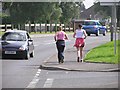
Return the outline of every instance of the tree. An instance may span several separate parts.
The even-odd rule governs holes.
[[[53,7],[50,17],[50,21],[55,22],[57,23],[57,21],[58,23],[62,14],[62,10],[59,6],[59,3],[56,2],[54,5],[54,9]]]
[[[67,24],[68,23],[72,20],[71,19],[75,18],[79,18],[80,13],[80,9],[78,5],[76,3],[72,2],[61,2],[60,6],[62,10],[62,17],[60,18],[60,22],[63,23]]]
[[[99,12],[103,15],[104,15],[105,18],[113,16],[112,15],[112,10],[111,6],[100,6],[100,2],[96,3],[95,4],[95,12]],[[120,16],[119,18],[120,12],[120,6],[115,7],[117,8],[117,23],[118,21],[117,25],[120,26]]]
[[[8,8],[9,12],[9,16],[12,24],[16,25],[20,24],[24,24],[29,22],[30,23],[58,23],[58,22],[62,23],[67,24],[74,18],[79,18],[80,10],[80,3],[72,2],[60,2],[62,3],[54,2],[13,2],[8,4],[8,2],[5,2],[4,7],[7,11]]]
[[[3,1],[2,6],[2,13],[0,13],[0,17],[2,20],[3,25],[4,24],[11,23],[10,21],[10,17],[9,10],[8,8],[13,4],[11,2],[5,3]]]
[[[9,17],[10,16],[4,13],[0,13],[0,19],[2,19],[2,24],[5,24],[5,31],[7,30],[7,25],[6,24],[9,22],[10,23]]]
[[[94,12],[95,10],[96,14],[98,11],[102,16],[103,14],[104,18],[106,18],[110,16],[111,16],[111,7],[109,6],[100,6],[100,2],[94,4],[95,6]]]

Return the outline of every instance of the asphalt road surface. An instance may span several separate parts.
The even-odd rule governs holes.
[[[32,36],[33,41],[34,39],[35,50],[35,54],[34,58],[30,58],[29,60],[18,59],[20,60],[14,59],[3,59],[2,62],[2,88],[117,88],[118,86],[118,72],[83,72],[69,71],[65,71],[59,70],[61,71],[55,70],[42,70],[39,68],[42,63],[46,60],[53,55],[57,53],[56,47],[55,46],[55,42],[53,38],[53,35],[49,35],[45,36],[38,35],[36,36]],[[110,36],[108,33],[107,36],[100,35],[98,36],[92,35],[87,37],[86,41],[86,45],[89,45],[90,47],[94,47],[94,43],[105,43],[109,41],[110,41]],[[73,48],[74,42],[75,39],[72,37],[72,33],[70,36],[69,34],[69,39],[70,40],[66,41],[66,47],[65,49]],[[57,63],[57,58],[56,61]]]

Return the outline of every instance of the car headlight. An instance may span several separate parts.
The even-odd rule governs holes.
[[[21,50],[25,50],[26,49],[25,46],[22,46],[18,49]]]
[[[98,26],[94,26],[95,29],[99,27]]]

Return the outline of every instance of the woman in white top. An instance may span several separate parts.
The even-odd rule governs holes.
[[[87,35],[85,30],[83,28],[82,30],[82,25],[80,25],[79,24],[78,29],[77,28],[73,35],[74,38],[76,38],[75,45],[74,45],[77,49],[77,62],[79,62],[79,59],[82,63],[83,61],[83,57],[82,52],[83,54],[83,48],[85,44],[84,39],[86,39]]]

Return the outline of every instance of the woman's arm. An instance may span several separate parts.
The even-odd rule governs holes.
[[[68,37],[66,33],[65,34],[65,39],[68,40]]]
[[[57,38],[57,32],[54,36],[54,39],[56,42]]]
[[[74,32],[73,37],[74,38],[75,38],[76,32]]]
[[[87,35],[86,31],[84,30],[83,32],[85,37],[83,38],[86,39]]]

